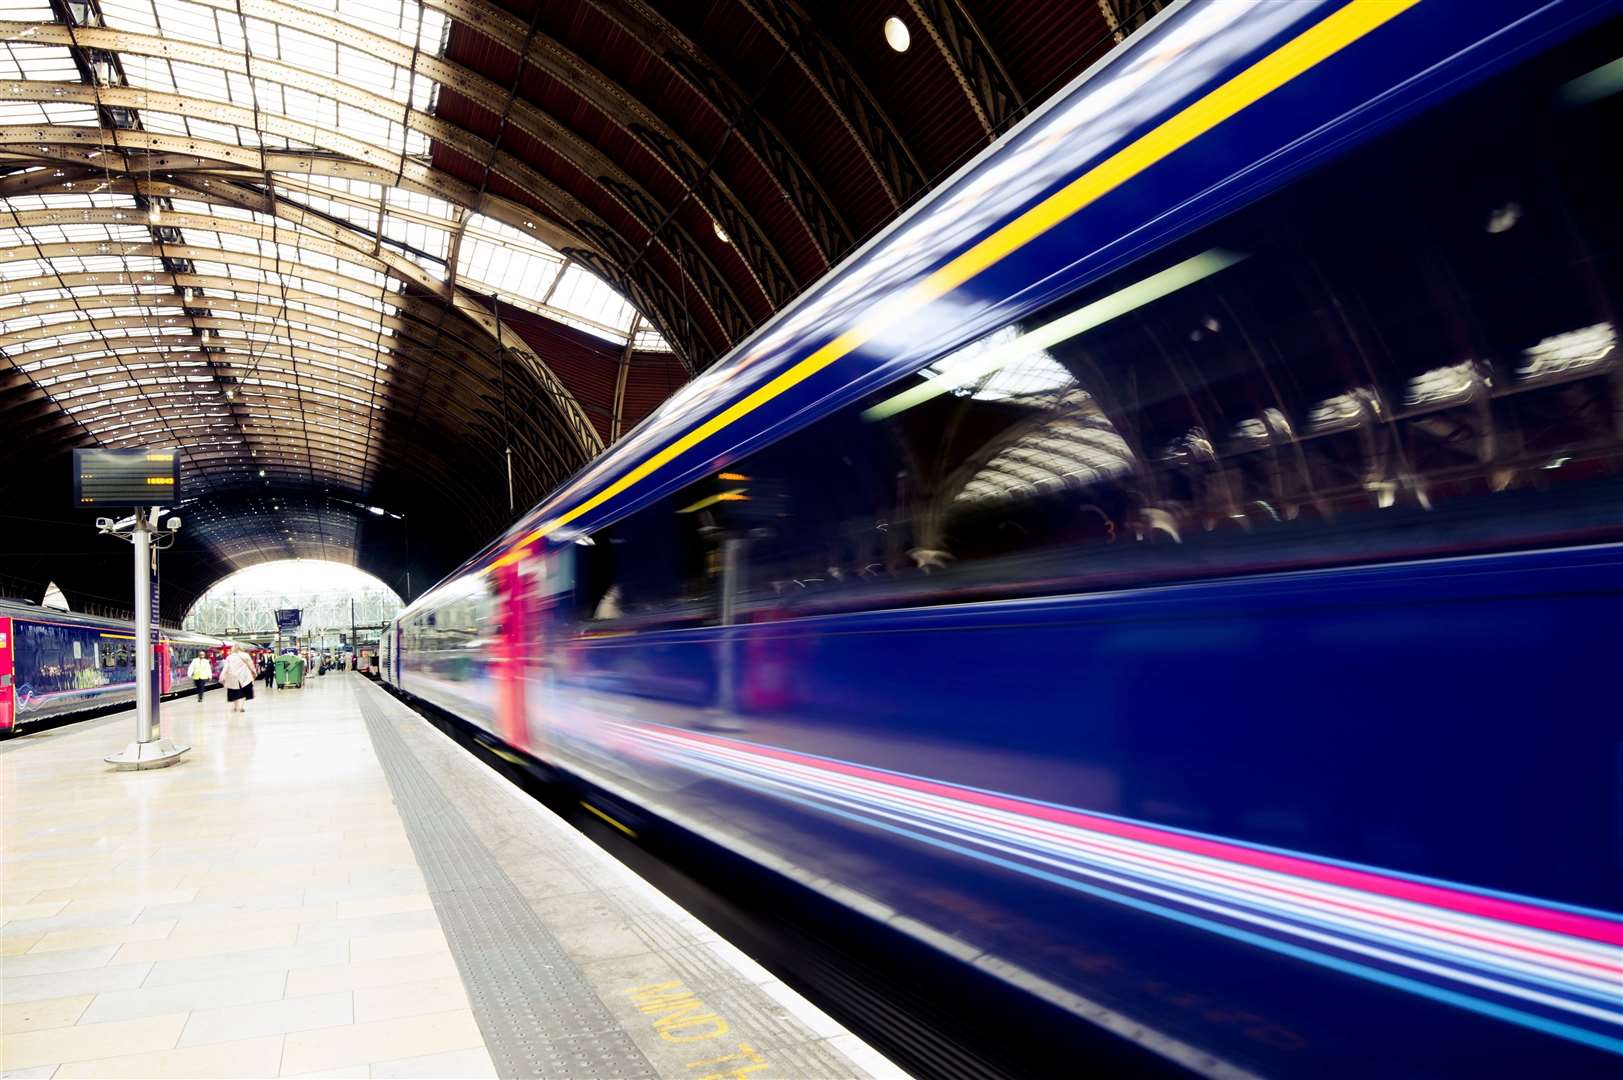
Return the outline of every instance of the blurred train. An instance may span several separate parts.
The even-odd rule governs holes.
[[[68,613],[0,599],[0,735],[14,733],[27,724],[135,701],[135,631],[131,622]],[[209,659],[216,679],[231,643],[186,631],[163,629],[154,650],[154,665],[161,695],[189,692],[194,688],[185,671],[199,654]]]
[[[1623,194],[1613,153],[1623,132],[1623,22],[1617,2],[1387,2],[1178,5],[1164,13],[717,364],[475,558],[404,610],[381,642],[383,678],[533,756],[627,813],[703,836],[1193,1071],[1205,1073],[1617,1075],[1623,1046],[1623,651],[1623,370],[1617,346]]]

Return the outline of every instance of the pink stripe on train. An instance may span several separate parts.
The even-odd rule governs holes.
[[[1540,959],[1557,961],[1611,975],[1623,973],[1623,964],[1590,959],[1573,953],[1541,948],[1511,939],[1480,933],[1422,918],[1416,918],[1275,884],[1263,878],[1248,878],[1197,864],[1180,862],[1175,858],[1157,856],[1148,852],[1136,852],[1134,859],[1176,872],[1195,873],[1204,879],[1262,891],[1314,906],[1332,908],[1388,923],[1397,923],[1428,933],[1489,945]],[[1008,825],[1028,835],[1072,845],[1085,850],[1109,850],[1099,843],[1077,838],[1029,819]],[[963,809],[958,812],[968,820],[994,823],[997,819],[987,811]],[[899,804],[925,804],[916,796],[895,795]]]
[[[1194,836],[957,786],[684,730],[681,737],[719,747],[813,767],[1047,821],[1382,896],[1616,946],[1623,946],[1623,924],[1599,917],[1430,884]]]

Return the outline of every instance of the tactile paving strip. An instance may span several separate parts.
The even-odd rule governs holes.
[[[473,831],[406,744],[381,707],[360,687],[355,695],[471,1001],[473,1011],[498,1074],[503,1077],[658,1078],[657,1071],[616,1020]]]

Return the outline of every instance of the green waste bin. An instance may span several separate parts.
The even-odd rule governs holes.
[[[294,655],[285,655],[276,657],[274,663],[276,684],[280,688],[295,688],[302,687],[304,672],[304,663],[301,657]]]

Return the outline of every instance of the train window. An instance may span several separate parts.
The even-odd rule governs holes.
[[[15,660],[20,682],[25,681],[38,693],[91,688],[111,682],[126,681],[131,677],[129,672],[101,666],[100,661],[105,654],[99,648],[98,632],[88,628],[51,624],[38,624],[18,621],[15,632]]]
[[[696,485],[595,533],[577,555],[576,606],[582,622],[642,628],[700,625],[714,620],[718,595],[719,555],[722,530],[718,523],[718,508],[728,500],[724,492],[710,492],[707,485]]]
[[[600,539],[594,604],[673,603],[730,538],[743,558],[728,564],[747,617],[1047,593],[1231,574],[1623,537],[1623,367],[1618,346],[1620,207],[1613,176],[1593,156],[1623,125],[1623,94],[1597,98],[1570,92],[1616,53],[1617,42],[1587,41],[1571,56],[1514,74],[1361,149],[1108,280],[989,337],[733,465],[730,500],[704,544],[660,539],[678,515],[635,515],[626,536]],[[633,584],[633,563],[662,583]]]

